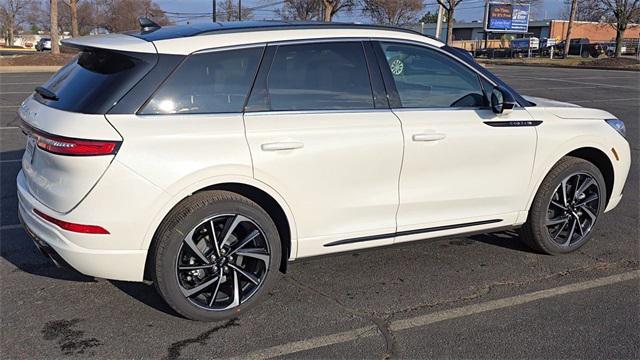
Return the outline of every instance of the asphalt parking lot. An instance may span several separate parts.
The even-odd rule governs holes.
[[[558,258],[536,254],[523,247],[514,232],[418,242],[405,245],[302,260],[290,264],[289,269],[263,303],[239,319],[224,323],[198,323],[179,318],[155,293],[152,285],[93,279],[54,266],[40,254],[17,223],[15,178],[18,173],[24,142],[15,113],[20,101],[52,74],[42,73],[0,74],[0,157],[1,193],[0,244],[1,320],[0,353],[3,359],[79,357],[116,358],[216,358],[221,357],[354,358],[640,358],[640,302],[639,175],[640,72],[514,67],[495,67],[491,69],[522,93],[604,109],[625,120],[634,160],[622,203],[602,219],[593,240],[578,252]]]

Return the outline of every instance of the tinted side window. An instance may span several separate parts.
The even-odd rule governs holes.
[[[332,42],[330,43],[319,43],[279,46],[273,60],[267,83],[271,110],[279,111],[294,110],[332,110],[355,109],[370,109],[374,107],[373,96],[365,57],[361,42],[352,42],[342,43]]]
[[[263,47],[223,51],[218,51],[193,55],[187,58],[153,96],[141,113],[146,114],[165,114],[178,113],[182,114],[197,113],[225,113],[242,112],[245,100],[253,81],[261,56]]]
[[[476,73],[457,61],[439,52],[418,46],[390,43],[381,43],[391,73],[393,77],[403,108],[436,108],[459,107],[479,107],[488,105]]]

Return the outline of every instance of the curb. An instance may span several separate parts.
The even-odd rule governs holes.
[[[539,64],[533,63],[529,64],[523,63],[499,63],[478,61],[479,64],[486,66],[492,65],[507,66],[512,66],[535,67],[556,68],[577,69],[596,70],[619,71],[636,72],[640,72],[640,69],[624,68],[611,68],[607,67],[587,66],[577,66],[563,65],[543,64]]]
[[[55,72],[59,70],[62,66],[0,66],[0,73],[19,73],[40,72]]]

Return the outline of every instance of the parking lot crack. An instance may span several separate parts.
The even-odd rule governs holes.
[[[394,318],[401,314],[416,311],[423,309],[449,305],[474,300],[486,296],[497,288],[502,287],[515,287],[524,286],[551,279],[566,276],[577,273],[582,273],[592,271],[599,271],[607,269],[618,268],[629,269],[638,267],[638,261],[626,260],[615,262],[606,262],[599,260],[594,264],[561,271],[537,277],[526,278],[518,280],[511,280],[499,281],[480,286],[478,289],[469,295],[464,296],[453,299],[449,299],[441,301],[421,304],[398,310],[390,313],[388,318]]]
[[[319,295],[332,303],[341,309],[355,316],[373,323],[377,328],[385,343],[385,351],[381,359],[390,359],[396,356],[396,342],[392,332],[389,327],[389,317],[380,317],[375,313],[371,313],[354,309],[344,304],[339,300],[333,297],[307,285],[301,282],[292,276],[286,276],[285,279],[296,286],[315,295]]]
[[[209,338],[215,333],[219,331],[230,327],[239,325],[237,318],[228,321],[222,325],[215,327],[203,332],[196,337],[182,340],[173,343],[169,346],[167,355],[166,359],[170,360],[179,359],[181,354],[182,350],[192,344],[199,344],[202,346],[206,345]]]

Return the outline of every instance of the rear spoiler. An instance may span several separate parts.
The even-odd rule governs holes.
[[[111,34],[79,37],[61,40],[63,45],[79,49],[88,48],[92,48],[105,49],[126,52],[149,53],[156,54],[157,52],[155,46],[151,43],[133,36],[122,34]]]

